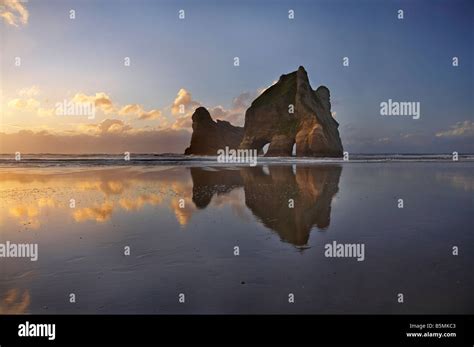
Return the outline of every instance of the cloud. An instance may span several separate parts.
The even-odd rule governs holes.
[[[151,120],[160,118],[162,115],[161,111],[156,109],[153,109],[149,111],[145,111],[141,105],[137,104],[130,104],[122,107],[119,111],[119,115],[132,115],[137,116],[137,119],[142,120]]]
[[[41,117],[50,117],[54,115],[55,113],[55,109],[53,108],[45,108],[39,107],[37,110],[37,114]]]
[[[18,90],[17,94],[21,97],[12,99],[7,103],[7,106],[21,112],[36,112],[37,116],[43,117],[54,116],[55,108],[49,108],[41,107],[41,102],[34,98],[40,94],[40,90],[38,86],[32,86],[30,87],[26,87]]]
[[[181,88],[178,92],[177,96],[172,104],[171,109],[172,114],[176,116],[192,114],[197,107],[202,105],[198,102],[194,101],[192,98],[191,93],[183,88]]]
[[[33,111],[37,109],[40,105],[40,102],[33,98],[24,99],[20,98],[16,98],[11,100],[7,103],[8,107],[23,111]]]
[[[40,93],[40,89],[36,86],[22,88],[16,92],[20,97],[15,98],[10,100],[7,104],[8,107],[22,112],[36,112],[38,116],[43,117],[54,116],[55,108],[49,108],[41,107],[40,101],[34,98]]]
[[[135,114],[139,113],[143,111],[142,107],[138,104],[131,104],[123,106],[119,111],[119,114],[122,115],[126,115]]]
[[[242,93],[233,99],[231,108],[227,109],[219,105],[212,108],[209,111],[213,119],[217,119],[224,120],[228,121],[234,125],[239,126],[244,126],[245,114],[246,110],[250,107],[251,103],[258,95],[258,91],[252,92],[247,91],[247,92]]]
[[[160,118],[162,114],[160,110],[154,109],[148,111],[144,110],[143,106],[139,104],[128,104],[120,108],[114,104],[108,94],[103,92],[99,92],[94,95],[87,95],[83,93],[78,93],[72,98],[72,102],[81,103],[85,102],[92,103],[96,106],[94,107],[101,109],[103,113],[107,115],[113,113],[118,112],[119,115],[128,116],[135,116],[139,120],[152,120]]]
[[[159,129],[151,127],[135,128],[120,120],[107,119],[97,124],[80,125],[78,129],[61,132],[21,130],[15,133],[0,133],[0,141],[3,153],[14,153],[18,151],[24,153],[58,153],[69,154],[92,153],[122,153],[126,152],[137,153],[182,153],[189,143],[190,137],[189,132],[183,130]]]
[[[176,130],[185,130],[190,131],[192,126],[192,120],[191,115],[185,115],[187,116],[177,118],[173,124],[172,123],[171,129]]]
[[[253,99],[257,96],[258,92],[249,92],[247,91],[234,98],[230,108],[226,108],[220,105],[208,107],[209,112],[214,120],[218,119],[228,121],[234,125],[243,126],[245,111],[250,105]],[[171,128],[175,130],[184,129],[191,132],[192,125],[192,121],[191,117],[196,108],[202,105],[202,103],[192,99],[190,92],[183,88],[179,90],[179,91],[171,107],[171,111],[173,115],[178,116],[172,125]],[[184,106],[180,109],[180,105]]]
[[[232,103],[233,109],[247,109],[250,105],[252,101],[256,96],[256,93],[248,92],[244,92],[234,98]]]
[[[108,94],[104,92],[97,92],[91,95],[81,92],[77,92],[70,100],[65,99],[57,103],[61,105],[70,103],[75,104],[92,104],[96,109],[101,111],[105,115],[109,115],[113,113],[117,113],[123,116],[134,116],[138,120],[150,120],[161,119],[162,126],[166,123],[166,119],[162,117],[162,112],[157,109],[145,110],[143,106],[139,104],[130,104],[120,107],[114,103]],[[34,97],[41,93],[39,86],[32,86],[23,88],[17,91],[18,97],[12,99],[7,103],[8,107],[21,111],[36,112],[39,117],[54,116],[56,113],[56,108],[51,108],[41,107],[41,103]]]
[[[141,120],[151,120],[160,118],[161,114],[161,111],[154,109],[147,112],[145,111],[139,115],[138,119]]]
[[[116,110],[110,98],[105,92],[99,92],[94,95],[87,95],[83,93],[76,93],[72,99],[72,102],[77,103],[90,103],[95,105],[95,107],[101,109],[105,114],[109,114],[115,112]]]
[[[191,117],[195,109],[201,106],[201,103],[193,100],[190,92],[183,88],[181,88],[178,92],[176,97],[171,106],[171,111],[172,115],[176,116],[175,122],[171,125],[171,129],[176,130],[183,130],[191,131],[192,121]]]
[[[24,4],[18,0],[0,0],[0,17],[9,25],[17,27],[21,25],[27,25],[29,17],[29,13]]]
[[[97,124],[83,124],[79,126],[79,129],[84,131],[86,133],[93,135],[98,135],[108,133],[113,133],[117,134],[125,132],[132,129],[132,127],[121,120],[115,119],[107,119]]]
[[[106,115],[113,112],[121,116],[132,116],[137,120],[149,120],[160,119],[159,124],[136,128],[124,120],[108,118],[97,124],[82,123],[75,129],[54,132],[49,129],[43,132],[19,132],[27,139],[26,144],[41,143],[42,152],[63,153],[80,153],[84,148],[84,152],[106,152],[115,153],[124,151],[155,152],[182,152],[189,142],[189,133],[192,129],[192,114],[196,108],[202,105],[201,101],[194,100],[188,90],[181,88],[170,106],[166,108],[174,117],[164,117],[162,111],[158,109],[145,110],[141,104],[137,103],[126,104],[122,106],[115,104],[106,92],[97,92],[90,95],[82,92],[74,93],[71,102],[81,103],[85,102],[92,103]],[[240,126],[244,124],[246,110],[262,90],[246,91],[233,98],[229,108],[221,105],[207,107],[213,119],[228,121],[233,125]],[[35,98],[17,98],[10,101],[9,106],[21,109],[35,109],[38,114],[42,116],[54,115],[54,109],[43,108]],[[9,140],[10,148],[14,151],[21,151],[25,146],[19,144],[18,133],[2,134],[0,132],[1,137]],[[39,87],[22,88],[18,93],[24,96],[39,94]],[[26,152],[39,152],[37,145],[27,146]],[[91,150],[92,143],[97,147]],[[164,145],[165,140],[172,143]],[[78,143],[74,149],[73,141]],[[157,150],[155,143],[160,143]],[[97,138],[91,141],[91,137]]]
[[[458,122],[455,124],[451,126],[449,130],[439,131],[441,132],[436,133],[436,137],[469,137],[474,136],[474,123],[473,121],[465,120],[467,121]]]
[[[224,120],[229,122],[233,125],[242,126],[244,122],[244,118],[245,110],[247,109],[236,109],[232,108],[230,109],[226,109],[223,107],[219,105],[209,109],[209,111],[211,115],[214,120],[218,119],[220,120]]]
[[[32,87],[27,87],[23,88],[18,91],[18,95],[25,97],[31,98],[38,95],[40,92],[40,90],[38,86],[30,86]]]

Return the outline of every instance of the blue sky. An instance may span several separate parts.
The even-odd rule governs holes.
[[[300,64],[306,68],[314,89],[323,84],[330,88],[333,107],[345,149],[352,152],[473,152],[474,120],[474,70],[472,65],[474,49],[474,2],[468,1],[242,1],[74,0],[29,0],[24,6],[28,12],[27,23],[16,26],[5,22],[1,25],[2,75],[2,131],[9,134],[26,129],[65,136],[65,132],[101,136],[101,130],[91,133],[94,125],[109,119],[117,119],[123,132],[146,128],[164,134],[178,152],[186,144],[190,115],[173,115],[172,107],[180,90],[191,108],[201,104],[215,110],[214,115],[237,123],[242,122],[245,108],[236,106],[234,99],[245,93],[253,97],[284,74],[296,70]],[[38,117],[37,107],[49,110],[56,101],[74,97],[78,93],[89,96],[105,93],[114,107],[93,120]],[[389,100],[420,102],[421,116],[418,121],[408,117],[385,117],[380,115],[380,103]],[[139,120],[118,114],[125,105],[139,105],[143,111],[159,110],[160,117]],[[34,96],[41,106],[20,109],[21,103],[9,102],[26,96],[17,93],[33,86],[39,90]],[[14,57],[22,57],[22,67],[13,66]],[[131,57],[131,67],[123,67],[123,57]],[[288,9],[295,10],[295,20],[288,20]],[[459,67],[452,67],[452,56],[459,57]],[[179,9],[185,9],[185,20],[178,19]],[[342,57],[349,57],[350,66],[343,67]],[[240,57],[240,67],[233,66],[233,57]],[[404,20],[397,19],[398,9],[404,10]],[[74,21],[69,18],[70,8],[77,12]],[[151,147],[150,151],[164,151]]]

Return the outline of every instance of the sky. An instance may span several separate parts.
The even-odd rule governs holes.
[[[246,109],[254,99],[282,75],[294,71],[301,65],[307,70],[313,89],[323,84],[330,89],[333,115],[340,124],[339,130],[345,151],[356,153],[474,153],[474,2],[457,0],[378,1],[372,0],[348,1],[210,0],[194,1],[145,0],[0,0],[0,47],[1,51],[0,100],[0,152],[53,153],[183,152],[191,138],[191,115],[197,106],[206,106],[213,117],[242,126]],[[420,118],[381,115],[380,104],[389,100],[420,104]],[[94,117],[58,114],[58,104],[89,102],[96,107]],[[349,65],[344,67],[343,58],[349,58]],[[294,10],[294,19],[289,18],[289,10]],[[239,57],[239,66],[234,65],[234,57]],[[453,67],[453,57],[457,57],[458,65]],[[184,10],[184,19],[179,18],[180,10]],[[399,10],[403,10],[403,19],[399,19]]]

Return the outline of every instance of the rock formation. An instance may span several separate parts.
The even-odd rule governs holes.
[[[193,132],[190,146],[185,150],[185,154],[210,155],[217,155],[217,150],[227,147],[234,149],[238,148],[243,136],[243,128],[241,127],[232,126],[229,122],[217,120],[217,123],[212,119],[207,109],[203,107],[197,108],[192,116],[192,124]]]
[[[269,88],[252,103],[245,116],[244,137],[239,148],[246,149],[256,149],[261,153],[262,147],[270,143],[266,156],[291,156],[295,142],[296,144],[296,156],[338,157],[343,155],[343,149],[338,130],[338,124],[331,114],[330,94],[328,89],[322,85],[315,91],[311,88],[307,74],[304,68],[300,66],[297,71],[281,76],[278,82]]]

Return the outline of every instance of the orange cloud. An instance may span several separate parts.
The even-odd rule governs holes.
[[[197,107],[201,106],[202,104],[192,99],[191,93],[185,89],[181,88],[171,106],[171,113],[177,117],[171,127],[174,130],[181,130],[183,129],[189,131],[191,130],[192,122],[191,116]]]
[[[21,25],[27,25],[29,17],[29,13],[24,4],[19,0],[0,0],[0,17],[9,25],[17,27]]]
[[[38,86],[30,86],[32,87],[27,87],[23,88],[18,91],[18,95],[22,96],[23,97],[28,97],[30,98],[36,96],[40,93],[40,90]]]
[[[137,114],[142,112],[143,111],[142,107],[138,104],[130,104],[124,106],[119,110],[119,114],[122,115]]]
[[[116,111],[111,99],[105,92],[99,92],[94,95],[87,95],[83,93],[76,93],[72,99],[72,102],[77,103],[90,103],[95,105],[95,107],[100,109],[106,114],[112,113]]]
[[[36,110],[39,106],[40,105],[39,101],[38,101],[33,98],[23,99],[19,98],[15,98],[15,99],[10,100],[7,105],[11,108],[24,111],[29,110]]]
[[[154,109],[147,112],[143,112],[139,115],[138,119],[141,120],[147,120],[158,119],[161,115],[161,111]]]
[[[246,92],[242,93],[233,99],[231,107],[228,109],[220,105],[218,105],[208,109],[213,119],[217,119],[229,121],[234,125],[243,126],[245,113],[251,102],[259,93],[259,91],[255,92]],[[192,126],[192,114],[197,107],[201,106],[201,103],[192,99],[191,95],[187,90],[182,88],[179,91],[171,107],[171,111],[173,115],[178,116],[172,125],[172,129],[179,130],[184,129],[190,131]]]
[[[197,107],[201,106],[200,103],[193,100],[190,92],[183,88],[181,88],[178,93],[171,107],[171,111],[173,115],[177,115],[177,116],[181,115],[192,114]]]
[[[97,124],[84,124],[79,126],[79,129],[87,133],[97,135],[107,133],[123,133],[127,131],[132,129],[132,127],[121,120],[113,119],[107,119]]]
[[[54,115],[54,109],[41,107],[41,102],[34,98],[40,93],[40,88],[36,86],[32,86],[23,88],[17,91],[19,98],[15,98],[10,100],[7,104],[8,107],[22,112],[36,112],[38,116],[43,117],[50,116]]]
[[[145,111],[143,107],[141,105],[137,104],[129,104],[124,106],[119,110],[119,114],[122,115],[132,115],[137,116],[137,119],[142,120],[151,120],[160,118],[162,114],[161,111],[157,110],[158,109],[153,109],[149,111]]]

